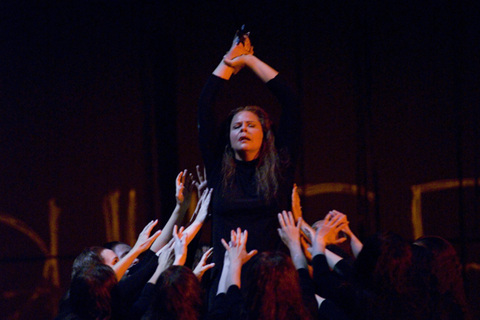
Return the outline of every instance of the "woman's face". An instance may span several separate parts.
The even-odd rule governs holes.
[[[263,129],[257,115],[249,111],[242,111],[234,115],[230,127],[230,144],[235,153],[235,157],[237,160],[250,161],[257,158],[263,142]]]
[[[109,266],[112,267],[119,261],[119,259],[115,252],[109,249],[104,249],[103,251],[102,249],[101,255],[104,261],[104,264]]]
[[[123,259],[131,250],[132,248],[128,245],[124,243],[119,243],[121,244],[118,244],[114,247],[113,248],[114,253],[116,254],[119,259]],[[137,264],[139,262],[139,258],[135,258],[130,267]]]

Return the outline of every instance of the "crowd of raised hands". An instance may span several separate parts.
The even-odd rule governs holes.
[[[185,267],[189,244],[200,230],[208,214],[208,209],[213,190],[207,188],[206,172],[197,167],[197,179],[186,170],[179,173],[175,182],[176,207],[162,230],[153,231],[158,225],[158,220],[150,221],[139,234],[137,241],[132,247],[120,242],[112,242],[103,247],[88,247],[75,259],[72,269],[72,278],[71,285],[60,306],[60,311],[56,319],[159,319],[168,319],[161,314],[167,314],[176,319],[182,319],[181,315],[187,312],[195,315],[192,319],[209,318],[214,319],[243,318],[247,312],[242,301],[237,303],[233,309],[229,307],[231,299],[227,292],[242,288],[242,267],[258,253],[255,249],[247,253],[248,230],[231,230],[231,238],[221,241],[226,250],[221,277],[217,287],[209,289],[218,292],[215,301],[207,312],[203,296],[206,292],[200,285],[203,275],[215,265],[207,262],[214,248],[206,250],[195,266]],[[311,269],[311,258],[318,254],[325,254],[327,245],[345,241],[337,236],[340,231],[359,242],[348,227],[348,222],[345,215],[336,211],[330,212],[316,231],[303,220],[296,185],[292,193],[292,212],[278,213],[279,229],[279,236],[290,252],[295,269]],[[181,226],[192,201],[192,194],[196,191],[199,197],[193,215],[186,226]],[[187,300],[194,291],[198,293],[195,302]],[[167,296],[159,300],[160,292],[169,292]],[[172,285],[180,296],[175,298]],[[175,299],[180,299],[181,303],[174,304]],[[166,312],[165,308],[173,310]],[[277,273],[280,280],[282,275]]]
[[[153,231],[158,225],[158,220],[150,221],[139,234],[136,243],[131,247],[127,244],[117,241],[108,243],[103,246],[87,247],[73,262],[71,286],[61,302],[59,314],[55,319],[105,319],[109,318],[130,319],[141,319],[148,309],[153,314],[150,301],[155,297],[157,291],[155,287],[163,272],[171,268],[185,268],[182,272],[190,273],[200,282],[205,272],[213,267],[215,263],[207,263],[207,259],[211,256],[213,248],[206,250],[193,269],[184,267],[187,257],[188,247],[199,231],[207,218],[209,205],[213,190],[207,188],[206,172],[197,166],[197,180],[186,170],[179,173],[175,182],[176,207],[162,230]],[[194,213],[186,226],[181,226],[192,200],[192,193],[196,190],[198,194],[198,199]]]
[[[351,232],[347,215],[333,209],[311,227],[303,218],[297,186],[293,186],[291,211],[278,212],[278,234],[286,249],[273,252],[247,251],[248,231],[239,228],[231,231],[230,239],[222,239],[225,254],[219,283],[207,289],[216,291],[215,299],[207,305],[206,292],[209,282],[201,281],[204,274],[215,265],[207,262],[214,248],[206,250],[194,268],[185,266],[189,244],[201,228],[207,216],[212,190],[207,188],[206,175],[197,168],[198,180],[185,170],[178,175],[176,181],[176,208],[162,230],[153,231],[158,224],[157,220],[149,222],[140,233],[135,244],[119,257],[110,249],[99,247],[89,247],[75,259],[70,288],[62,301],[59,314],[56,319],[299,319],[468,319],[464,294],[457,286],[462,277],[454,265],[450,266],[449,280],[443,279],[433,271],[436,264],[446,266],[445,258],[454,259],[456,255],[450,244],[440,237],[424,237],[412,245],[393,233],[380,233],[365,241],[365,245]],[[186,227],[181,225],[196,188],[199,196],[195,211]],[[337,254],[341,243],[349,243],[349,253]],[[445,260],[436,261],[434,251]],[[452,279],[456,280],[454,285],[445,284]]]
[[[158,220],[154,220],[147,224],[140,234],[134,246],[126,256],[118,261],[113,267],[119,281],[132,265],[133,259],[148,249],[158,256],[158,266],[154,276],[150,279],[149,283],[155,283],[158,275],[170,265],[184,265],[186,261],[188,244],[193,240],[201,228],[208,214],[208,208],[213,190],[207,188],[206,174],[197,166],[197,172],[198,180],[194,179],[192,174],[185,170],[179,173],[175,182],[176,191],[175,195],[176,199],[176,206],[169,219],[163,229],[157,231],[151,236],[153,228],[158,224]],[[180,226],[191,203],[192,193],[196,187],[199,198],[194,212],[187,227]],[[196,268],[193,270],[200,280],[206,270],[213,267],[213,264],[206,264],[206,260],[211,254],[213,247],[205,252]]]
[[[258,253],[255,249],[247,252],[246,245],[248,238],[248,230],[232,230],[230,241],[221,241],[226,250],[221,277],[210,315],[212,319],[426,319],[470,319],[466,302],[458,256],[450,243],[439,236],[425,236],[411,244],[393,232],[376,233],[365,240],[365,246],[352,232],[346,215],[336,210],[331,211],[311,226],[303,218],[298,191],[295,185],[292,191],[292,210],[278,213],[278,235],[288,249],[289,257],[280,251]],[[242,266],[246,266],[247,271],[242,273]]]
[[[347,312],[338,307],[332,302],[316,294],[315,284],[312,278],[313,272],[312,260],[319,255],[329,261],[329,270],[333,272],[335,267],[343,258],[330,251],[327,246],[341,243],[349,239],[351,244],[352,251],[356,256],[362,249],[362,244],[349,228],[349,223],[346,215],[335,210],[331,211],[321,220],[312,227],[303,220],[300,203],[300,198],[295,185],[292,191],[292,211],[278,213],[278,235],[290,253],[290,258],[281,251],[258,254],[257,250],[247,251],[246,246],[248,238],[248,231],[239,229],[231,231],[231,235],[229,241],[222,239],[222,243],[226,251],[223,264],[223,268],[217,291],[217,296],[211,308],[210,318],[215,319],[352,319]],[[253,259],[247,270],[242,276],[242,267]],[[278,301],[280,295],[285,295],[289,297],[282,301]],[[242,289],[242,280],[246,281],[246,289]],[[277,292],[271,288],[276,288]],[[270,307],[260,307],[266,305]]]
[[[207,217],[213,190],[207,188],[206,172],[197,166],[197,178],[186,170],[179,173],[175,182],[176,207],[162,229],[154,232],[159,220],[150,221],[140,233],[134,247],[118,242],[85,249],[74,261],[70,288],[60,303],[60,311],[56,319],[223,319],[273,320],[281,319],[468,319],[461,275],[455,251],[449,243],[438,237],[425,237],[412,244],[395,234],[387,232],[376,234],[362,243],[351,230],[346,215],[336,210],[330,211],[320,220],[310,225],[304,220],[297,186],[293,186],[291,206],[278,214],[278,236],[285,246],[274,252],[247,251],[248,230],[231,230],[230,239],[222,239],[225,254],[219,284],[201,280],[204,274],[215,265],[207,261],[215,248],[206,249],[195,266],[185,266],[189,245],[202,227]],[[231,48],[214,72],[219,77],[228,78],[246,65],[262,79],[269,80],[277,72],[269,67],[257,68],[262,62],[255,57],[247,34],[235,38]],[[192,194],[196,189],[198,201],[193,215],[188,224],[183,226],[183,221],[192,201]],[[345,242],[349,243],[349,253],[342,252],[338,245]],[[436,273],[439,266],[448,270],[448,278]],[[208,300],[206,290],[216,292],[213,302]]]

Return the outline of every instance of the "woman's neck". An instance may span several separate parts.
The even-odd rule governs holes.
[[[253,153],[245,152],[239,153],[241,152],[235,152],[235,159],[239,161],[245,161],[247,162],[252,161],[258,158],[259,156],[259,152]]]

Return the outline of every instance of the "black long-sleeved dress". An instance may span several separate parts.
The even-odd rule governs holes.
[[[226,293],[219,294],[215,297],[214,302],[209,315],[209,320],[234,320],[247,319],[248,317],[245,304],[245,300],[241,293],[240,288],[236,285],[231,285],[228,289]],[[315,289],[311,278],[310,278],[308,270],[303,268],[298,270],[299,286],[301,290],[302,298],[306,308],[306,311],[312,314],[312,319],[316,319],[317,310],[314,294]],[[324,318],[320,318],[319,319],[324,320]]]
[[[281,242],[277,232],[278,225],[277,214],[283,210],[289,210],[295,171],[295,163],[300,135],[300,116],[298,108],[298,100],[296,95],[284,78],[278,75],[266,83],[267,88],[274,94],[281,104],[282,112],[278,129],[275,133],[275,144],[283,165],[281,169],[282,175],[278,193],[273,201],[267,202],[263,196],[257,194],[257,182],[255,176],[255,170],[259,160],[248,161],[241,161],[235,160],[236,168],[233,186],[227,190],[223,190],[222,183],[222,159],[228,135],[220,138],[215,116],[216,97],[227,81],[218,77],[211,75],[203,89],[199,103],[198,119],[200,147],[207,173],[208,187],[214,189],[210,207],[212,218],[212,240],[214,248],[213,260],[216,264],[213,275],[218,277],[223,263],[224,249],[221,243],[223,237],[227,242],[230,238],[230,231],[239,227],[243,230],[248,230],[247,251],[256,249],[260,252],[276,250]]]

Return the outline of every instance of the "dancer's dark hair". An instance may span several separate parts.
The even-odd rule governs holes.
[[[195,320],[200,319],[203,309],[203,296],[199,280],[197,278],[189,268],[182,266],[171,266],[162,273],[157,281],[155,288],[155,299],[147,315],[147,319],[164,320]]]
[[[247,111],[254,113],[258,118],[263,130],[263,137],[262,146],[259,152],[258,161],[256,168],[255,175],[257,182],[257,193],[264,196],[267,201],[272,200],[276,196],[279,186],[279,181],[281,176],[280,167],[280,160],[275,145],[275,139],[270,119],[266,111],[257,106],[246,106],[232,110],[227,119],[228,129],[234,116],[240,112]],[[232,179],[235,175],[236,166],[235,161],[235,154],[230,144],[230,140],[227,139],[228,143],[225,149],[222,166],[223,180],[223,188],[229,188],[233,183]]]
[[[364,245],[354,264],[354,277],[360,285],[356,301],[354,301],[357,318],[364,319],[368,318],[377,319],[417,319],[416,315],[422,312],[416,298],[415,285],[412,280],[412,252],[410,244],[397,234],[390,232],[376,233],[364,241]]]
[[[123,244],[123,242],[117,241],[110,241],[112,242],[108,242],[103,245],[103,247],[114,251],[114,248],[118,245]]]
[[[247,312],[249,320],[272,320],[277,319],[281,320],[294,319],[310,319],[310,315],[307,311],[304,304],[299,283],[299,278],[298,273],[290,257],[281,252],[263,252],[254,257],[251,265],[247,272],[247,281],[246,288],[247,290],[245,308]]]
[[[97,264],[104,264],[104,259],[101,254],[104,249],[105,248],[97,246],[93,246],[87,248],[75,258],[72,267],[72,272],[71,276],[74,276],[76,272],[88,266],[91,266]]]
[[[76,271],[72,279],[70,286],[70,299],[73,312],[78,315],[83,319],[109,319],[112,314],[112,297],[116,295],[116,288],[117,280],[114,272],[112,268],[106,265],[100,264],[93,264]]]
[[[414,244],[426,249],[430,262],[430,269],[434,279],[433,287],[434,291],[432,295],[432,300],[436,300],[437,319],[469,319],[469,313],[466,299],[462,274],[461,264],[455,249],[452,244],[442,237],[436,236],[424,236],[415,241]]]

